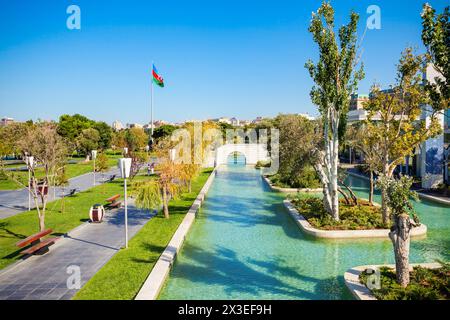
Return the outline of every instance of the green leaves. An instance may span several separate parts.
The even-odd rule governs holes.
[[[399,179],[389,178],[385,176],[380,176],[377,182],[377,187],[386,190],[387,198],[387,206],[390,208],[393,215],[410,214],[414,217],[415,221],[418,218],[415,215],[414,208],[411,202],[411,199],[417,200],[418,196],[416,192],[410,189],[413,182],[413,178],[408,176],[403,176]]]
[[[162,200],[161,187],[158,181],[152,181],[148,182],[143,182],[134,184],[133,187],[136,190],[132,193],[135,195],[136,199],[135,201],[136,207],[143,209],[158,209],[162,204]]]

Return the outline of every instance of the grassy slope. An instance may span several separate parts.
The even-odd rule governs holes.
[[[178,200],[173,200],[169,202],[170,218],[166,219],[160,214],[153,218],[133,237],[129,243],[129,248],[118,252],[76,295],[74,299],[86,300],[101,299],[133,299],[138,292],[154,265],[165,248],[209,176],[212,170],[205,170],[192,184],[192,192],[183,194]]]
[[[93,171],[93,161],[86,162],[80,161],[79,163],[66,165],[66,174],[69,179]],[[10,179],[4,179],[0,176],[0,190],[13,190],[22,188],[23,187]],[[26,183],[28,175],[28,171],[18,171],[13,173],[22,183]],[[117,165],[117,160],[119,156],[112,155],[108,155],[108,165],[111,167]],[[38,178],[43,176],[43,168],[37,168],[36,173]],[[24,166],[24,164],[20,165],[15,165],[15,167],[19,166],[20,167]],[[7,169],[13,166],[6,166]]]

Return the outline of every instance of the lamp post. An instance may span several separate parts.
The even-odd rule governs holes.
[[[34,164],[34,157],[32,156],[26,156],[25,159],[26,165],[27,163],[28,175],[28,211],[31,211],[31,169],[33,168]]]
[[[176,149],[172,148],[174,149],[170,149],[169,152],[170,161],[174,162],[176,157]]]
[[[95,173],[96,169],[95,166],[96,164],[97,150],[92,150],[91,153],[92,158],[94,162],[94,166],[93,173],[94,183],[93,183],[95,187],[96,180],[95,177]]]
[[[128,248],[128,225],[127,218],[128,220],[127,213],[127,179],[130,175],[131,165],[132,159],[130,158],[120,158],[118,161],[118,165],[120,172],[121,176],[124,180],[124,194],[125,216],[125,248]]]

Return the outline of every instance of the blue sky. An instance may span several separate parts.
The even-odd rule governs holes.
[[[292,112],[317,114],[316,107],[310,102],[309,93],[312,82],[304,66],[307,59],[316,57],[317,49],[307,30],[311,15],[320,5],[321,1],[282,1],[192,0],[188,1],[82,0],[46,0],[22,1],[0,0],[0,116],[9,116],[18,120],[37,119],[56,119],[63,113],[80,113],[97,120],[146,123],[150,117],[150,77],[152,59],[165,80],[166,88],[155,88],[155,118],[175,121],[230,116],[246,119]],[[373,3],[381,8],[381,30],[367,30],[364,38],[362,59],[365,65],[366,78],[360,83],[360,92],[367,92],[374,80],[386,86],[395,80],[395,65],[405,46],[415,46],[422,52],[420,16],[423,1],[412,0],[392,1],[368,1],[334,0],[337,26],[347,22],[350,9],[360,14],[359,35],[363,34],[368,16],[367,7]],[[76,3],[81,9],[81,30],[69,30],[66,26],[66,7]],[[449,1],[432,0],[431,4],[440,11]]]

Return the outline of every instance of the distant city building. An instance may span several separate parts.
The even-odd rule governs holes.
[[[367,113],[363,108],[363,104],[369,100],[369,95],[365,94],[356,94],[356,93],[351,95],[349,108],[348,117],[348,121],[351,122],[365,120],[367,115]]]
[[[298,115],[306,118],[310,120],[315,120],[315,117],[313,117],[306,113],[299,113]]]
[[[118,131],[123,130],[125,128],[121,122],[117,120],[113,122],[112,125],[113,130]]]
[[[5,117],[1,119],[0,122],[0,127],[6,126],[14,122],[14,119],[13,118]]]
[[[229,118],[225,117],[222,117],[218,119],[217,122],[222,123],[224,123],[231,124],[231,120]]]
[[[230,119],[230,124],[234,126],[238,126],[240,125],[240,121],[236,118],[234,117]]]
[[[127,123],[127,127],[128,129],[135,128],[143,128],[143,125],[136,123]]]
[[[252,122],[248,120],[239,120],[240,126],[245,126],[250,124]]]
[[[252,124],[258,124],[262,122],[263,118],[259,116],[255,118],[252,122]]]

